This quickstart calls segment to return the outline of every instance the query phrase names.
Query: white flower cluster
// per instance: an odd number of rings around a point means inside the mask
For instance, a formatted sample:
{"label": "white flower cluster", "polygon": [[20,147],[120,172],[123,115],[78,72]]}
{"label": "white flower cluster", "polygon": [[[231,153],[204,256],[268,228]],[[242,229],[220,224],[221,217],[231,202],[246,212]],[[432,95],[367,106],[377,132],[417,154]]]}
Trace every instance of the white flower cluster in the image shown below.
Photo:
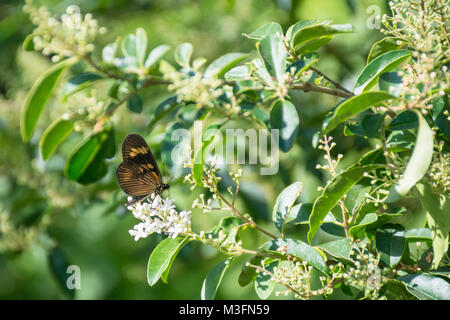
{"label": "white flower cluster", "polygon": [[42,50],[43,55],[53,55],[52,59],[55,63],[65,57],[78,56],[84,56],[88,53],[94,50],[94,41],[98,34],[104,34],[107,30],[103,27],[99,27],[97,22],[90,13],[83,15],[80,11],[79,7],[74,5],[67,7],[66,13],[60,17],[54,17],[45,6],[37,9],[28,4],[24,6],[24,11],[30,14],[31,21],[37,26],[33,32],[33,42],[36,50]]}
{"label": "white flower cluster", "polygon": [[191,77],[186,77],[183,73],[177,72],[171,72],[164,74],[164,78],[172,82],[173,83],[167,87],[171,91],[175,91],[180,101],[194,101],[197,105],[198,108],[210,105],[212,100],[216,99],[224,93],[221,87],[223,81],[216,79],[206,79],[202,77],[202,74],[196,73]]}
{"label": "white flower cluster", "polygon": [[129,230],[130,234],[136,241],[141,238],[145,238],[154,233],[163,233],[175,239],[180,234],[186,234],[191,233],[191,212],[185,210],[178,212],[173,204],[174,200],[169,198],[162,198],[158,195],[153,194],[146,200],[141,202],[128,207],[128,208],[133,214],[141,222],[135,225],[133,229]]}

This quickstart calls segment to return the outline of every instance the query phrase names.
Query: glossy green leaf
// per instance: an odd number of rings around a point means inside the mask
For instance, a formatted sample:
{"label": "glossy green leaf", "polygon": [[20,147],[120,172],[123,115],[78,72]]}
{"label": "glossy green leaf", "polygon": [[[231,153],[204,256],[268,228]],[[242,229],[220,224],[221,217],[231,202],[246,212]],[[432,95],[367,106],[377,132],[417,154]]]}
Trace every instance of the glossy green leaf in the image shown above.
{"label": "glossy green leaf", "polygon": [[175,259],[179,252],[179,251],[191,240],[187,237],[183,239],[183,240],[179,245],[177,249],[172,255],[170,261],[168,265],[164,271],[161,275],[161,279],[164,283],[168,283],[168,276],[171,268]]}
{"label": "glossy green leaf", "polygon": [[391,122],[387,127],[388,129],[393,131],[397,130],[401,130],[417,128],[418,126],[418,118],[415,112],[414,112],[410,110],[406,110],[397,115]]}
{"label": "glossy green leaf", "polygon": [[192,44],[188,43],[183,43],[176,48],[175,55],[175,60],[180,66],[185,67],[189,67],[191,58],[193,52],[193,48]]}
{"label": "glossy green leaf", "polygon": [[44,73],[37,79],[28,93],[21,114],[21,121],[20,123],[22,139],[27,142],[31,137],[37,122],[46,104],[56,87],[64,71],[78,60],[73,58],[71,59],[65,60],[55,65]]}
{"label": "glossy green leaf", "polygon": [[272,129],[279,129],[279,144],[280,148],[283,152],[287,152],[291,149],[294,144],[297,137],[300,122],[298,113],[296,107],[288,100],[277,100],[271,108],[270,115],[270,124]]}
{"label": "glossy green leaf", "polygon": [[393,50],[385,53],[379,56],[370,62],[364,69],[359,76],[356,82],[354,89],[354,93],[358,95],[370,89],[377,83],[379,76],[383,73],[392,71],[402,63],[411,57],[412,52],[407,50]]}
{"label": "glossy green leaf", "polygon": [[390,93],[398,97],[402,92],[403,88],[403,81],[402,76],[399,75],[399,71],[395,71],[397,70],[396,68],[394,71],[382,73],[379,78],[379,88],[381,91],[385,91]]}
{"label": "glossy green leaf", "polygon": [[171,96],[163,101],[157,106],[156,110],[152,113],[152,117],[150,122],[148,126],[149,131],[153,129],[154,127],[158,122],[160,120],[164,117],[169,114],[173,111],[178,107],[181,105],[178,102],[177,96]]}
{"label": "glossy green leaf", "polygon": [[[343,33],[351,33],[355,32],[353,26],[349,24],[341,25],[333,25],[326,23],[322,23],[318,24],[315,24],[301,28],[295,32],[292,36],[291,44],[295,51],[301,53],[306,53],[315,50],[330,40],[333,35]],[[305,50],[312,42],[316,42],[322,40],[319,47],[317,46],[313,49]]]}
{"label": "glossy green leaf", "polygon": [[240,53],[229,53],[222,56],[213,61],[206,69],[203,75],[205,79],[222,78],[226,72],[227,72],[242,61],[248,57],[248,54]]}
{"label": "glossy green leaf", "polygon": [[416,183],[422,179],[429,167],[432,159],[433,151],[433,133],[428,124],[420,112],[416,111],[419,123],[419,124],[415,146],[402,177],[398,182],[398,183],[391,188],[389,195],[385,202],[390,203],[397,201],[409,191]]}
{"label": "glossy green leaf", "polygon": [[386,92],[378,91],[374,91],[370,92],[366,92],[356,96],[350,98],[341,103],[334,111],[331,117],[324,121],[322,132],[324,133],[328,133],[335,128],[341,123],[346,121],[353,117],[359,113],[371,107],[381,103],[390,99],[394,99],[396,97]]}
{"label": "glossy green leaf", "polygon": [[230,264],[233,258],[229,258],[221,262],[214,267],[208,274],[203,283],[201,291],[201,300],[212,300],[215,298],[216,292],[221,283],[222,279]]}
{"label": "glossy green leaf", "polygon": [[29,34],[24,40],[22,46],[22,48],[26,51],[34,51],[34,45],[33,38],[36,36],[33,34]]}
{"label": "glossy green leaf", "polygon": [[104,163],[104,159],[113,157],[115,153],[115,144],[114,131],[110,128],[92,135],[81,142],[70,155],[66,162],[65,173],[68,179],[84,184],[92,183],[100,179],[106,174],[107,170],[106,164]]}
{"label": "glossy green leaf", "polygon": [[[242,287],[247,285],[256,278],[257,272],[255,268],[251,266],[244,265],[240,274],[238,280],[239,285]],[[259,256],[254,256],[249,262],[250,264],[259,266],[261,264],[262,259],[263,261],[263,257]]]}
{"label": "glossy green leaf", "polygon": [[115,42],[108,44],[102,49],[102,58],[104,62],[111,64],[113,64],[116,57],[120,42],[121,38],[117,38]]}
{"label": "glossy green leaf", "polygon": [[283,236],[284,227],[286,220],[289,215],[292,208],[295,202],[301,194],[303,186],[301,182],[295,182],[284,189],[278,196],[275,204],[273,208],[272,220],[277,228]]}
{"label": "glossy green leaf", "polygon": [[[176,256],[179,251],[187,242],[185,238],[180,237],[174,238],[168,237],[159,243],[152,252],[150,256],[148,261],[147,272],[147,280],[149,285],[152,286],[157,283],[160,278],[167,268],[169,268],[173,262],[174,256]],[[167,281],[167,274],[165,278]]]}
{"label": "glossy green leaf", "polygon": [[308,241],[311,243],[314,236],[327,215],[337,203],[359,180],[363,178],[363,173],[368,172],[379,167],[381,165],[377,165],[354,166],[342,172],[332,179],[330,183],[326,187],[321,196],[316,199],[309,220],[310,229],[308,233]]}
{"label": "glossy green leaf", "polygon": [[127,105],[128,108],[131,112],[136,113],[141,113],[143,109],[143,103],[142,98],[137,94],[135,94],[128,100]]}
{"label": "glossy green leaf", "polygon": [[144,60],[146,55],[147,45],[147,35],[146,31],[142,28],[137,28],[136,33],[135,39],[136,43],[135,45],[136,49],[136,57],[140,67],[144,67]]}
{"label": "glossy green leaf", "polygon": [[399,49],[403,46],[404,46],[401,39],[400,38],[390,37],[386,37],[378,41],[373,44],[368,56],[367,60],[367,64],[379,56],[387,52]]}
{"label": "glossy green leaf", "polygon": [[450,284],[446,281],[438,277],[427,274],[410,274],[403,276],[396,279],[405,283],[409,292],[421,300],[450,300]]}
{"label": "glossy green leaf", "polygon": [[[266,300],[271,294],[274,288],[276,283],[272,278],[273,277],[269,274],[264,274],[263,272],[259,272],[256,277],[255,280],[255,291],[260,299]],[[273,273],[275,268],[279,266],[279,262],[278,260],[270,262],[264,265],[264,269],[265,269],[270,272]]]}
{"label": "glossy green leaf", "polygon": [[69,289],[68,285],[68,281],[71,274],[67,272],[70,264],[66,255],[62,249],[58,247],[54,247],[56,248],[51,249],[48,256],[48,260],[50,268],[57,280],[60,287],[72,300],[75,296],[75,289]]}
{"label": "glossy green leaf", "polygon": [[405,236],[408,240],[418,240],[416,241],[425,240],[431,240],[432,238],[432,231],[428,228],[415,228],[406,231]]}
{"label": "glossy green leaf", "polygon": [[283,30],[279,24],[274,22],[270,22],[258,28],[251,33],[249,34],[243,34],[246,38],[257,40],[261,40],[266,37],[272,35],[277,35],[275,34],[281,35],[283,34]]}
{"label": "glossy green leaf", "polygon": [[261,81],[263,83],[269,85],[273,85],[273,80],[270,74],[267,70],[262,60],[258,58],[257,58],[251,61],[252,68],[257,79]]}
{"label": "glossy green leaf", "polygon": [[287,67],[287,71],[291,71],[292,68],[296,69],[295,70],[293,74],[296,75],[301,75],[304,71],[308,70],[311,66],[319,61],[319,55],[316,53],[311,53],[304,55],[302,59],[297,60],[293,63]]}
{"label": "glossy green leaf", "polygon": [[378,217],[376,213],[368,213],[363,216],[362,220],[358,222],[359,223],[353,226],[349,229],[349,234],[352,236],[356,235],[357,233],[369,225],[377,221]]}
{"label": "glossy green leaf", "polygon": [[416,188],[419,194],[420,200],[427,213],[427,219],[430,230],[431,228],[431,233],[433,249],[433,262],[432,267],[436,269],[447,251],[449,246],[450,220],[450,197],[443,194],[437,194],[426,184],[418,184]]}
{"label": "glossy green leaf", "polygon": [[347,238],[343,239],[327,242],[319,245],[317,246],[328,254],[338,259],[343,260],[346,262],[350,262],[352,261],[350,257],[350,255],[352,247],[352,243],[351,239]]}
{"label": "glossy green leaf", "polygon": [[240,80],[245,80],[250,78],[250,68],[247,64],[243,66],[238,66],[231,69],[227,72],[224,75],[225,80],[229,81]]}
{"label": "glossy green leaf", "polygon": [[153,67],[167,52],[170,48],[170,46],[168,45],[160,45],[156,47],[149,53],[149,54],[145,62],[144,66],[147,70]]}
{"label": "glossy green leaf", "polygon": [[384,225],[377,230],[376,237],[376,244],[377,252],[381,255],[380,259],[386,266],[393,267],[400,262],[402,256],[405,249],[406,241],[404,227],[399,224],[389,224]]}
{"label": "glossy green leaf", "polygon": [[104,79],[102,76],[97,74],[88,72],[89,73],[85,73],[79,74],[69,79],[65,85],[64,85],[62,101],[64,102],[67,101],[68,97],[88,87],[94,82],[98,80]]}
{"label": "glossy green leaf", "polygon": [[312,211],[313,204],[311,203],[302,203],[292,207],[286,220],[286,223],[292,225],[304,224],[308,224],[309,222],[309,217]]}
{"label": "glossy green leaf", "polygon": [[59,118],[53,122],[44,132],[40,141],[40,149],[43,159],[46,160],[53,154],[56,149],[67,137],[74,129],[73,124],[70,120],[64,120]]}
{"label": "glossy green leaf", "polygon": [[278,250],[281,248],[285,248],[287,253],[296,257],[308,263],[315,268],[325,274],[328,274],[328,270],[325,262],[321,254],[317,250],[305,243],[299,240],[289,239],[275,239],[267,242],[263,244],[262,249],[265,251],[270,252],[276,255],[280,255],[281,259],[283,257]]}
{"label": "glossy green leaf", "polygon": [[123,40],[121,44],[121,46],[122,52],[125,57],[132,57],[136,59],[137,60],[136,40],[136,35],[134,34],[128,34]]}
{"label": "glossy green leaf", "polygon": [[292,47],[292,41],[294,37],[294,36],[297,32],[298,31],[304,28],[309,26],[329,23],[329,21],[322,21],[322,22],[316,19],[312,19],[308,20],[302,20],[290,26],[286,32],[286,38],[289,42]]}
{"label": "glossy green leaf", "polygon": [[261,40],[257,46],[258,47],[258,51],[263,60],[267,70],[271,76],[277,80],[277,81],[281,81],[282,77],[285,72],[287,64],[287,51],[283,42],[280,36],[274,35],[270,35]]}

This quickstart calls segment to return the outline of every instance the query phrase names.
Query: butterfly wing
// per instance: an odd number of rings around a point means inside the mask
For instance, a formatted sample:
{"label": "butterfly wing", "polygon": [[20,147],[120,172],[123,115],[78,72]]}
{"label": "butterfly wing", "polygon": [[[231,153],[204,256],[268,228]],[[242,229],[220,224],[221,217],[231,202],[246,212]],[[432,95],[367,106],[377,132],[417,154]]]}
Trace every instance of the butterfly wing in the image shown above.
{"label": "butterfly wing", "polygon": [[117,169],[116,173],[120,186],[124,192],[133,197],[149,195],[159,189],[162,183],[162,180],[160,172],[156,162],[146,142],[141,136],[134,134],[129,134],[126,138],[122,146],[123,161]]}
{"label": "butterfly wing", "polygon": [[116,173],[120,187],[127,194],[133,197],[139,196],[148,195],[152,193],[157,189],[161,182],[161,181],[154,172],[147,169],[142,166],[131,161],[125,161],[121,163],[117,169]]}
{"label": "butterfly wing", "polygon": [[161,179],[161,174],[157,164],[150,149],[144,139],[140,135],[134,134],[129,134],[126,138],[122,146],[122,153],[124,162],[127,161],[131,161],[137,164],[144,165],[150,170],[155,171],[160,181]]}

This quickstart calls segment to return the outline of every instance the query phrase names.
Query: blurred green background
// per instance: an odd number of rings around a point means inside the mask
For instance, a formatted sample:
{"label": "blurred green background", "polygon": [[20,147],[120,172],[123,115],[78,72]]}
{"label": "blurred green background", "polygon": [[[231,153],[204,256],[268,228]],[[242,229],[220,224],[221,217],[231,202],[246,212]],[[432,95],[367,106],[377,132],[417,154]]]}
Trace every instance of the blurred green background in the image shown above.
{"label": "blurred green background", "polygon": [[[78,265],[81,270],[81,289],[75,292],[76,299],[199,299],[202,283],[209,270],[224,257],[214,249],[194,243],[186,245],[178,256],[171,271],[168,284],[159,283],[153,287],[148,286],[146,276],[147,261],[152,250],[162,238],[157,235],[135,242],[128,232],[137,221],[123,206],[126,197],[117,185],[114,172],[121,159],[120,152],[108,163],[108,175],[95,185],[81,186],[64,178],[64,163],[69,153],[82,138],[81,133],[71,135],[67,142],[45,163],[39,155],[39,139],[48,124],[65,111],[59,95],[52,98],[39,122],[33,139],[28,143],[22,143],[19,126],[20,112],[27,92],[38,76],[52,65],[50,60],[36,52],[27,52],[22,49],[22,41],[33,30],[33,26],[22,11],[23,2],[1,0],[0,9],[0,299],[65,299],[71,297],[61,287],[48,257],[66,258],[66,263]],[[322,58],[317,68],[350,89],[364,64],[371,45],[383,36],[377,29],[367,29],[368,7],[376,4],[383,14],[387,9],[387,1],[351,0],[196,0],[135,1],[121,0],[89,0],[69,1],[41,0],[34,5],[45,5],[56,14],[62,13],[68,5],[77,4],[84,13],[89,12],[109,31],[97,42],[95,54],[99,55],[104,45],[141,27],[147,31],[150,48],[164,43],[174,47],[183,42],[191,42],[194,46],[194,57],[206,57],[210,61],[228,52],[255,52],[254,42],[241,36],[269,21],[279,22],[284,29],[301,19],[329,19],[338,24],[353,24],[359,33],[338,36],[319,51]],[[254,216],[257,222],[273,231],[270,216],[277,195],[286,185],[299,180],[304,183],[303,202],[312,201],[318,194],[317,189],[327,178],[314,167],[323,161],[322,154],[311,147],[311,136],[317,131],[325,114],[338,102],[337,98],[311,93],[294,92],[292,96],[300,114],[301,126],[295,147],[286,154],[281,154],[280,172],[274,176],[258,176],[259,168],[245,167],[238,207]],[[145,135],[145,125],[155,108],[168,94],[163,88],[149,88],[144,95],[144,113],[135,115],[122,108],[115,118],[117,150],[127,133],[134,132],[144,134],[161,166],[159,144],[169,119],[157,126],[150,136]],[[217,299],[257,299],[252,285],[242,288],[236,283],[244,257],[233,262],[217,293]],[[367,143],[355,137],[343,137],[341,130],[335,138],[337,143],[336,152],[345,154],[342,167],[358,158],[368,147]],[[188,185],[176,180],[170,192],[179,209],[188,208],[198,193],[191,192]],[[209,230],[225,214],[216,212],[207,214],[193,210],[193,230]],[[243,234],[244,245],[253,249],[265,239],[251,229]]]}

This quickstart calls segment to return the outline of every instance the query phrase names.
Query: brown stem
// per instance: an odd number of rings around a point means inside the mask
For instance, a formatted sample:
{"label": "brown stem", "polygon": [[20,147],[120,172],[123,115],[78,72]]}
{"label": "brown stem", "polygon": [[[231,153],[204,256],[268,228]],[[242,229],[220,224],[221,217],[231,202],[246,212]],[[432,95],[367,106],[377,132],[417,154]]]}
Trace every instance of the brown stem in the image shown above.
{"label": "brown stem", "polygon": [[258,225],[252,220],[246,217],[237,210],[236,210],[234,206],[226,200],[220,192],[216,191],[216,194],[235,214],[248,223],[263,233],[274,239],[277,239],[278,237],[267,231]]}
{"label": "brown stem", "polygon": [[323,77],[328,81],[334,85],[337,88],[341,90],[346,92],[351,95],[354,95],[354,93],[350,91],[337,82],[331,79],[319,70],[313,67],[309,68],[314,71],[318,74]]}
{"label": "brown stem", "polygon": [[340,89],[334,89],[326,87],[319,86],[315,84],[309,82],[305,82],[307,83],[295,84],[290,88],[296,90],[301,90],[306,92],[313,91],[323,93],[340,97],[344,98],[348,98],[353,96],[353,94],[347,92]]}

